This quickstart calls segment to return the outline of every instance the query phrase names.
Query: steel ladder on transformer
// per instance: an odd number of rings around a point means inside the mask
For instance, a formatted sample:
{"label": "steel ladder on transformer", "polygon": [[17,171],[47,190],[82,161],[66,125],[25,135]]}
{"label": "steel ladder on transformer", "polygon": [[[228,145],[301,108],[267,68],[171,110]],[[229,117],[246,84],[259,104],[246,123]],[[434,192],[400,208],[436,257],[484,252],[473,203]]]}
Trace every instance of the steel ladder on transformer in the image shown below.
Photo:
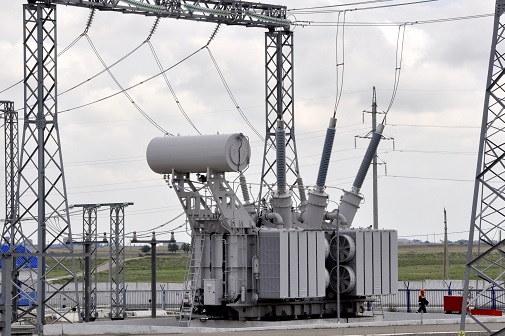
{"label": "steel ladder on transformer", "polygon": [[193,236],[191,244],[192,250],[191,257],[188,262],[187,272],[185,279],[185,286],[182,298],[179,321],[179,326],[189,327],[191,322],[194,306],[197,288],[200,281],[201,271],[201,265],[205,240],[205,235],[195,232]]}

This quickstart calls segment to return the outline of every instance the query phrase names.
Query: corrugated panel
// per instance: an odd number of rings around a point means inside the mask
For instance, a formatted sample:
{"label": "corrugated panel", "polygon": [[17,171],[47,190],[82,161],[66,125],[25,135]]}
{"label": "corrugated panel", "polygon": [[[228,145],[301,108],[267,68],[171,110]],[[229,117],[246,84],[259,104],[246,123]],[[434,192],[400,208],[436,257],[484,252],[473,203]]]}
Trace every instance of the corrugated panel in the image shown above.
{"label": "corrugated panel", "polygon": [[[16,262],[17,266],[18,267],[19,267],[24,264],[25,265],[21,268],[32,268],[37,269],[38,259],[37,257],[33,257],[28,260],[30,261],[25,264],[25,263],[28,258],[26,257],[18,257]],[[16,246],[15,251],[18,253],[32,253],[29,249],[19,245],[20,246]],[[2,253],[6,253],[10,251],[10,246],[8,245],[2,245],[1,248]],[[0,258],[0,270],[2,267],[2,262]]]}
{"label": "corrugated panel", "polygon": [[354,237],[356,248],[356,253],[354,259],[352,260],[356,275],[356,284],[355,291],[356,295],[365,295],[365,270],[364,250],[365,246],[364,241],[364,236],[362,231],[355,231],[353,239]]}
{"label": "corrugated panel", "polygon": [[372,254],[373,256],[372,249],[372,232],[368,231],[363,231],[364,237],[364,242],[363,246],[364,252],[364,271],[363,275],[365,279],[365,295],[373,295],[373,267],[372,262],[373,264]]}
{"label": "corrugated panel", "polygon": [[303,298],[307,297],[308,293],[308,254],[307,247],[308,249],[307,236],[307,232],[299,232],[299,297]]}
{"label": "corrugated panel", "polygon": [[212,254],[211,258],[212,262],[212,272],[213,278],[223,281],[223,277],[223,234],[213,234]]}
{"label": "corrugated panel", "polygon": [[308,281],[308,297],[314,297],[318,295],[317,288],[318,284],[317,279],[318,281],[317,262],[317,257],[318,247],[316,241],[316,232],[311,231],[307,232],[308,240],[307,248],[308,248]]}
{"label": "corrugated panel", "polygon": [[382,251],[381,259],[382,259],[381,265],[382,263],[382,287],[381,294],[390,294],[390,285],[391,281],[390,274],[390,241],[389,237],[390,233],[389,231],[384,231],[380,233],[382,237],[381,241],[382,245],[381,247]]}
{"label": "corrugated panel", "polygon": [[390,267],[391,289],[391,293],[396,293],[398,290],[398,248],[397,235],[397,231],[390,231],[390,238],[389,236],[390,242]]}
{"label": "corrugated panel", "polygon": [[259,298],[280,298],[280,251],[279,232],[259,232],[259,240],[260,248],[258,249],[259,269],[260,273],[259,284]]}
{"label": "corrugated panel", "polygon": [[381,255],[381,233],[377,231],[372,232],[373,242],[373,293],[377,295],[381,293],[382,282],[381,284],[382,277],[381,274],[382,273],[381,260],[382,262]]}
{"label": "corrugated panel", "polygon": [[280,264],[280,298],[288,298],[289,296],[289,252],[288,254],[289,249],[289,245],[288,232],[282,231],[280,234],[280,258],[279,256]]}
{"label": "corrugated panel", "polygon": [[324,254],[326,244],[325,243],[326,238],[324,232],[320,231],[316,232],[317,238],[317,297],[323,297],[326,295],[325,276],[326,278],[325,263],[325,252]]}
{"label": "corrugated panel", "polygon": [[289,232],[289,281],[290,287],[289,292],[289,296],[294,298],[299,296],[299,289],[298,272],[299,268],[298,257],[298,232]]}

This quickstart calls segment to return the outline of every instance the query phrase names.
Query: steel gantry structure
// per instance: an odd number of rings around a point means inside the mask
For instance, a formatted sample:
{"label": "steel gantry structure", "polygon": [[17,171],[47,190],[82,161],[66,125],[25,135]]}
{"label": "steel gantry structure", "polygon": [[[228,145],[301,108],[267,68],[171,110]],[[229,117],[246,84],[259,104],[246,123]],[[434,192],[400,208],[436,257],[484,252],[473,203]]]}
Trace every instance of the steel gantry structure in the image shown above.
{"label": "steel gantry structure", "polygon": [[[144,15],[267,29],[265,41],[266,65],[266,115],[265,162],[262,170],[261,185],[271,190],[276,173],[273,168],[277,161],[273,153],[276,147],[275,130],[278,121],[282,121],[286,129],[286,167],[288,183],[293,189],[298,173],[298,164],[294,131],[293,38],[285,6],[239,1],[196,0],[192,1],[178,0],[28,0],[28,4],[23,5],[24,17],[24,113],[23,134],[20,149],[21,157],[19,162],[18,179],[13,218],[9,231],[15,233],[11,238],[10,251],[4,258],[24,257],[26,261],[20,265],[14,261],[11,275],[16,274],[36,259],[37,269],[30,269],[30,275],[20,289],[17,282],[10,280],[12,298],[3,300],[3,308],[14,309],[10,323],[23,320],[33,323],[36,333],[43,333],[46,309],[52,309],[47,303],[46,288],[50,287],[55,294],[68,293],[67,287],[73,283],[77,292],[74,259],[68,256],[75,256],[72,239],[66,244],[67,237],[72,238],[58,124],[57,91],[57,5],[75,6],[91,9]],[[66,314],[75,309],[80,317],[79,303],[75,297],[67,297],[67,311],[52,311],[57,317],[54,321],[67,320]],[[50,272],[58,267],[66,271],[69,280],[57,287],[50,282]],[[28,307],[16,307],[14,303],[20,297],[15,293],[21,293],[33,303]],[[58,244],[72,253],[48,254],[48,250]],[[51,259],[56,266],[48,268],[46,259]],[[14,250],[18,246],[25,247],[23,254]],[[64,264],[69,257],[72,261],[70,267]],[[4,326],[9,323],[9,318],[4,315]],[[261,189],[259,197],[263,197]]]}
{"label": "steel gantry structure", "polygon": [[[494,291],[494,288],[505,289],[505,235],[501,235],[505,228],[505,123],[505,39],[505,20],[503,16],[505,9],[505,0],[497,0],[496,4],[490,56],[487,78],[479,147],[470,224],[464,291],[463,295],[462,312],[467,311],[467,305],[471,308],[502,309],[505,302],[505,296]],[[483,327],[487,332],[491,333],[484,323],[480,321],[478,315],[473,315],[467,312],[461,315],[460,328],[460,335],[465,335],[465,317],[469,316]],[[477,279],[477,295],[469,296],[470,278]],[[505,330],[503,329],[495,334],[502,334]]]}

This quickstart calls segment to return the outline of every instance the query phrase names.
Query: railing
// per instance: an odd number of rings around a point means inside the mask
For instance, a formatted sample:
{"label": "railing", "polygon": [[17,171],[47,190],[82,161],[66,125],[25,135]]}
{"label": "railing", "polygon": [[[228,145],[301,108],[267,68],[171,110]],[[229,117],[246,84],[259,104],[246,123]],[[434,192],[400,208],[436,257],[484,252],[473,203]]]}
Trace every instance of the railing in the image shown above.
{"label": "railing", "polygon": [[[413,289],[408,288],[404,289],[399,289],[397,294],[391,295],[373,296],[374,301],[369,304],[366,308],[370,310],[372,306],[376,310],[381,308],[385,311],[414,312],[418,309],[418,297],[421,289]],[[505,291],[493,287],[484,292],[474,289],[469,289],[469,296],[466,302],[472,302],[471,307],[477,307],[481,308],[505,310]],[[463,296],[463,289],[449,289],[425,289],[425,296],[429,303],[427,308],[428,312],[444,312],[444,296]],[[480,296],[473,302],[473,298],[480,293]]]}
{"label": "railing", "polygon": [[[151,310],[151,290],[126,289],[123,293],[127,311],[140,310]],[[161,289],[156,292],[157,309],[171,311],[178,311],[178,310],[182,301],[183,290],[169,290]],[[96,304],[92,299],[91,304],[97,307],[101,307],[107,309],[110,305],[110,291],[97,291],[96,300]],[[61,308],[65,308],[66,304],[66,298],[62,295],[57,295],[49,301],[49,305],[56,309]],[[82,293],[80,293],[80,303],[84,302]],[[47,295],[51,295],[53,293],[48,292]],[[67,296],[70,293],[66,292]]]}
{"label": "railing", "polygon": [[[383,311],[415,312],[418,308],[418,301],[419,289],[414,289],[406,288],[404,289],[399,289],[397,294],[377,296],[371,296],[372,300],[365,305],[364,309],[369,310],[380,310],[382,305]],[[469,290],[469,296],[470,302],[476,295],[481,294],[475,301],[472,307],[478,306],[480,308],[497,309],[501,309],[505,310],[505,291],[499,289],[491,288],[482,294],[482,291],[474,289]],[[151,291],[148,289],[130,289],[126,288],[124,292],[125,297],[126,311],[141,310],[151,310]],[[444,296],[451,295],[458,296],[462,296],[463,289],[425,289],[425,295],[429,302],[428,312],[444,312]],[[182,300],[183,290],[172,290],[158,289],[156,295],[157,309],[171,311],[178,311]],[[96,307],[102,307],[106,310],[110,305],[110,291],[97,291],[97,298]],[[64,296],[57,294],[48,304],[55,308],[65,308],[66,302]],[[81,292],[80,302],[84,302]],[[47,297],[53,293],[47,292]],[[70,294],[66,291],[66,295]]]}

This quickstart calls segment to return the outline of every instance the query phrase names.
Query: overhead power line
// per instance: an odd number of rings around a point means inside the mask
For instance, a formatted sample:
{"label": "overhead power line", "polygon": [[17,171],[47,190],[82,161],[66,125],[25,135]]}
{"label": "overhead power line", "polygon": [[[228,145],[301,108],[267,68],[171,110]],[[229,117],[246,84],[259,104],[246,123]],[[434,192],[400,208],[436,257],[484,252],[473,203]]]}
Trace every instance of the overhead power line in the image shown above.
{"label": "overhead power line", "polygon": [[220,69],[210,49],[207,44],[206,48],[217,71],[221,79],[224,86],[236,108],[239,113],[245,122],[258,137],[261,141],[265,141],[261,134],[257,131],[253,124],[249,121],[246,115],[244,114],[235,98],[234,97],[232,92],[225,79],[223,74]]}
{"label": "overhead power line", "polygon": [[[454,17],[422,20],[399,22],[365,22],[367,21],[359,22],[348,21],[344,24],[347,26],[360,27],[385,27],[405,25],[417,25],[439,23],[459,21],[464,20],[484,18],[493,17],[495,14],[477,14],[473,15]],[[340,23],[337,21],[305,21],[299,20],[294,23],[294,25],[308,27],[312,26],[317,27],[329,27],[338,26]]]}
{"label": "overhead power line", "polygon": [[[335,41],[336,73],[336,97],[333,114],[333,118],[336,118],[338,107],[341,99],[343,88],[344,81],[345,59],[345,32],[346,10],[343,13],[343,20],[341,25],[337,25]],[[341,35],[342,46],[341,51],[342,56],[342,60],[343,61],[339,62],[339,51],[338,47],[339,39],[339,34],[340,26],[342,31]],[[343,68],[340,75],[339,73],[339,67]],[[340,22],[340,12],[338,15],[338,22]],[[338,83],[340,79],[340,84]]]}
{"label": "overhead power line", "polygon": [[[334,13],[343,11],[343,9],[332,9],[336,7],[331,7],[324,7],[326,8],[316,7],[304,9],[295,9],[287,10],[288,13],[299,15],[300,14],[323,14]],[[351,11],[379,9],[390,8],[395,7],[411,5],[415,5],[425,3],[436,2],[440,0],[420,0],[418,1],[412,1],[404,3],[400,3],[384,5],[365,7],[360,7],[349,9],[350,8],[344,10]],[[347,5],[351,6],[352,4]]]}
{"label": "overhead power line", "polygon": [[[394,102],[398,89],[400,79],[404,47],[405,37],[406,25],[400,25],[398,30],[396,46],[395,59],[395,73],[394,78],[393,91],[389,105],[385,113],[384,114],[384,118],[382,123],[384,123],[387,115],[391,108]],[[403,32],[402,30],[403,27]]]}
{"label": "overhead power line", "polygon": [[167,135],[173,135],[168,133],[165,129],[153,120],[133,99],[129,94],[123,87],[109,69],[107,69],[107,66],[100,54],[98,52],[88,35],[85,35],[93,51],[97,57],[109,74],[118,87],[122,90],[121,91],[134,106],[150,123],[164,134]]}
{"label": "overhead power line", "polygon": [[148,42],[149,46],[152,52],[154,58],[159,68],[159,70],[163,72],[163,74],[162,74],[166,84],[170,91],[180,111],[191,126],[195,129],[198,134],[202,134],[201,133],[195,125],[189,116],[185,111],[180,102],[175,92],[168,79],[167,75],[162,71],[164,70],[162,66],[161,62],[158,57],[151,42],[149,40]]}
{"label": "overhead power line", "polygon": [[319,6],[300,8],[287,9],[288,12],[295,11],[306,10],[319,9],[323,9],[341,7],[358,5],[374,3],[378,3],[395,1],[397,0],[370,0],[366,1],[363,1],[350,3],[333,5]]}
{"label": "overhead power line", "polygon": [[114,93],[95,100],[75,107],[59,111],[59,113],[63,113],[72,111],[81,108],[92,105],[105,100],[113,97],[137,87],[150,81],[165,73],[170,70],[171,70],[182,63],[195,55],[205,48],[205,46],[203,46],[198,49],[187,56],[181,60],[177,62],[168,68],[152,76],[148,77],[148,78],[126,88],[120,91]]}

